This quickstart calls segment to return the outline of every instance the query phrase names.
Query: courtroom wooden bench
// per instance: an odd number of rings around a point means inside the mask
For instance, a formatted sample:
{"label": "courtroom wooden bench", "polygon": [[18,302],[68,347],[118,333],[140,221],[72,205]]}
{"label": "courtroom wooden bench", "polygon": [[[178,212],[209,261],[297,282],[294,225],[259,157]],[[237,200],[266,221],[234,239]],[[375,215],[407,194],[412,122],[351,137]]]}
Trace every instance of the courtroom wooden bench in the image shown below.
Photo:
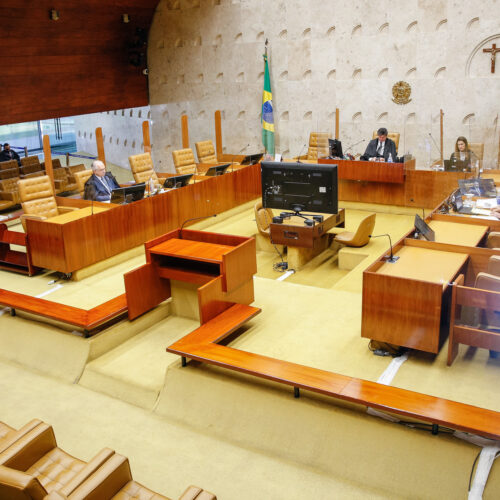
{"label": "courtroom wooden bench", "polygon": [[435,426],[439,425],[483,436],[492,439],[500,439],[500,420],[498,412],[432,396],[301,365],[216,344],[234,332],[247,321],[260,312],[258,308],[241,304],[235,304],[217,316],[167,348],[168,352],[180,355],[184,367],[188,358],[251,375],[294,387],[295,397],[299,397],[299,390],[303,389],[396,414],[428,422]]}
{"label": "courtroom wooden bench", "polygon": [[82,328],[86,337],[90,332],[127,312],[127,305],[125,293],[88,310],[54,302],[41,298],[34,297],[23,294],[2,289],[0,289],[0,305],[6,306],[11,308],[11,315],[15,316],[17,310],[54,320],[77,327]]}

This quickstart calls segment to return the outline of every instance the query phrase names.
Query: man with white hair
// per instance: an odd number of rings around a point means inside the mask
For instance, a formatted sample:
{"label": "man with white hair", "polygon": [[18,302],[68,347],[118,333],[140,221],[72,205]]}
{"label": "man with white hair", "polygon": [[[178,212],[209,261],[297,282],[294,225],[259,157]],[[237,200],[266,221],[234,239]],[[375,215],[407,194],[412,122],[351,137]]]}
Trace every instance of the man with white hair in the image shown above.
{"label": "man with white hair", "polygon": [[86,181],[84,192],[84,199],[102,202],[110,202],[112,190],[120,187],[115,177],[110,172],[106,172],[106,166],[102,161],[97,160],[92,163],[93,175]]}

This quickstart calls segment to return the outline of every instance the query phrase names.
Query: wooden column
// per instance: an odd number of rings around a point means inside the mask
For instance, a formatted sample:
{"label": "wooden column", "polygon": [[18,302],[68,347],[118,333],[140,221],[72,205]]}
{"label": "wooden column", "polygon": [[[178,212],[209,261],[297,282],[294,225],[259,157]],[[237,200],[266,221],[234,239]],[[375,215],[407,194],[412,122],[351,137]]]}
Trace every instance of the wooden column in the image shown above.
{"label": "wooden column", "polygon": [[336,108],[335,117],[335,139],[339,140],[339,108]]}
{"label": "wooden column", "polygon": [[146,120],[142,122],[143,140],[144,148],[144,152],[147,153],[147,152],[151,153],[151,148],[150,131],[149,122],[150,121]]}
{"label": "wooden column", "polygon": [[103,128],[99,127],[95,129],[95,133],[97,149],[97,155],[99,160],[106,164],[105,157],[104,143],[103,138],[102,129]]}
{"label": "wooden column", "polygon": [[442,109],[440,109],[440,160],[442,166],[443,164],[443,120],[444,114]]}
{"label": "wooden column", "polygon": [[51,153],[50,140],[48,135],[43,135],[43,148],[44,152],[45,172],[49,177],[51,181],[52,186],[55,192],[54,180],[52,160]]}
{"label": "wooden column", "polygon": [[222,142],[221,121],[221,112],[222,111],[218,110],[215,113],[215,127],[216,149],[216,155],[218,160],[221,161],[222,156],[223,152]]}
{"label": "wooden column", "polygon": [[187,115],[182,115],[181,118],[182,143],[182,148],[184,149],[189,148],[189,140],[188,123],[188,119]]}

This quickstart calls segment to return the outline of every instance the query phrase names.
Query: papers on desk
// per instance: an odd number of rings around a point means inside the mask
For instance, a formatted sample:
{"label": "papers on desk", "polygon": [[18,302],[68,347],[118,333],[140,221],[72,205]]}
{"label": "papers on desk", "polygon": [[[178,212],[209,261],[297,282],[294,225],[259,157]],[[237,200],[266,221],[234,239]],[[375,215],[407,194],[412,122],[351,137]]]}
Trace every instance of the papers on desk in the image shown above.
{"label": "papers on desk", "polygon": [[[485,216],[491,216],[491,211],[490,209],[474,208],[473,208],[471,212],[472,215]],[[495,218],[494,216],[493,218]]]}
{"label": "papers on desk", "polygon": [[489,198],[487,199],[477,199],[476,203],[476,207],[479,209],[489,209],[493,208],[497,206],[497,201],[498,200]]}

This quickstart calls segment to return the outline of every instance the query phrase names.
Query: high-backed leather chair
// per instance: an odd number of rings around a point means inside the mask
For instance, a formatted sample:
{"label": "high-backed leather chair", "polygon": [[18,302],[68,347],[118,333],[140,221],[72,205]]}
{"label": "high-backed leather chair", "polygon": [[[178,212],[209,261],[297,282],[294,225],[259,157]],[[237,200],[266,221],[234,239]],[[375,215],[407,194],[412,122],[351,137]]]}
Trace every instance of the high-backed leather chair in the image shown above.
{"label": "high-backed leather chair", "polygon": [[469,149],[475,154],[479,161],[479,165],[481,169],[483,161],[484,153],[484,143],[468,143]]}
{"label": "high-backed leather chair", "polygon": [[15,429],[0,421],[0,453],[6,449],[30,431],[37,426],[43,422],[37,419],[33,419],[18,430]]}
{"label": "high-backed leather chair", "polygon": [[[396,148],[396,150],[399,150],[399,145],[400,133],[394,132],[388,132],[388,133],[387,137],[392,140],[395,144]],[[374,131],[373,134],[372,139],[374,139],[378,137],[377,135],[377,131]]]}
{"label": "high-backed leather chair", "polygon": [[334,241],[346,246],[357,247],[361,247],[366,245],[369,241],[375,225],[376,214],[371,214],[363,219],[357,229],[355,233],[346,231],[340,233],[335,236]]}
{"label": "high-backed leather chair", "polygon": [[43,170],[40,162],[38,156],[34,155],[33,156],[23,157],[20,159],[21,163],[21,169],[23,174],[27,174]]}
{"label": "high-backed leather chair", "polygon": [[160,182],[156,173],[154,170],[151,154],[148,152],[142,154],[130,156],[129,161],[134,178],[137,183],[147,182],[151,178],[155,184],[159,186]]}
{"label": "high-backed leather chair", "polygon": [[56,216],[62,213],[71,211],[76,209],[69,207],[58,207],[50,179],[46,174],[42,176],[19,180],[18,185],[21,202],[24,213],[21,217],[21,221],[26,232],[26,226],[25,219],[29,218],[41,220]]}
{"label": "high-backed leather chair", "polygon": [[20,177],[20,172],[18,164],[16,160],[8,160],[10,161],[0,162],[0,178],[3,179],[15,177]]}
{"label": "high-backed leather chair", "polygon": [[192,149],[190,147],[185,149],[177,150],[172,152],[173,160],[176,171],[180,174],[193,174],[197,173],[197,166]]}
{"label": "high-backed leather chair", "polygon": [[306,160],[318,160],[316,159],[329,156],[329,150],[328,133],[324,132],[310,132],[308,150],[306,155],[299,157],[299,159]]}
{"label": "high-backed leather chair", "polygon": [[[62,168],[62,166],[61,162],[59,158],[52,158],[52,167],[53,169]],[[45,170],[45,161],[41,163],[42,169]]]}
{"label": "high-backed leather chair", "polygon": [[81,197],[83,197],[85,186],[86,181],[92,176],[92,170],[88,169],[89,170],[84,170],[76,172],[73,173],[76,185],[76,189],[77,189]]}
{"label": "high-backed leather chair", "polygon": [[56,194],[63,192],[68,191],[68,176],[66,168],[55,168],[53,171],[54,182]]}
{"label": "high-backed leather chair", "polygon": [[0,180],[0,198],[2,198],[2,195],[9,195],[3,199],[10,199],[15,204],[19,204],[20,202],[19,188],[18,185],[19,178],[16,177],[12,178]]}
{"label": "high-backed leather chair", "polygon": [[273,217],[273,211],[269,208],[264,208],[260,199],[254,206],[255,219],[259,233],[270,239],[270,225],[272,221]]}
{"label": "high-backed leather chair", "polygon": [[500,232],[497,232],[493,231],[488,234],[488,236],[486,244],[487,248],[500,248]]}
{"label": "high-backed leather chair", "polygon": [[[49,496],[47,500],[87,500],[136,499],[166,500],[170,500],[168,497],[158,494],[139,483],[133,480],[128,459],[118,454],[114,454],[111,458],[104,463],[100,468],[73,491],[65,496],[63,491],[55,491]],[[216,500],[216,496],[197,487],[191,486],[179,497],[179,500]]]}
{"label": "high-backed leather chair", "polygon": [[208,140],[195,143],[198,160],[201,163],[217,163],[218,161],[216,156],[215,149],[211,140]]}
{"label": "high-backed leather chair", "polygon": [[90,476],[114,454],[114,450],[104,449],[87,463],[70,455],[58,447],[52,427],[42,422],[0,453],[0,498],[12,499],[21,498],[43,499],[49,492],[69,486],[70,492]]}

